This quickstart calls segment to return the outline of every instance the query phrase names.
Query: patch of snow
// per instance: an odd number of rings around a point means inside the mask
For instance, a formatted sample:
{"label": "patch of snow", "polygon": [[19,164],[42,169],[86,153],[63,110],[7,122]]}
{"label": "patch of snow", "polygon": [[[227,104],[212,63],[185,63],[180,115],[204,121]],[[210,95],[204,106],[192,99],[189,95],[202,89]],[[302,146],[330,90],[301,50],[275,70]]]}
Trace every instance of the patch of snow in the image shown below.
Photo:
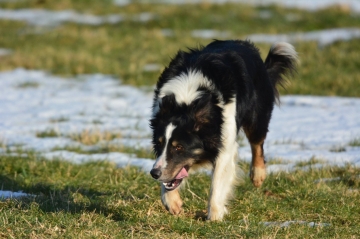
{"label": "patch of snow", "polygon": [[281,227],[279,228],[288,227],[292,224],[298,224],[303,225],[301,224],[306,224],[310,227],[316,227],[331,226],[331,224],[329,223],[319,223],[311,222],[309,223],[305,221],[287,221],[283,222],[262,222],[258,223],[261,224],[265,226],[276,227]]}
{"label": "patch of snow", "polygon": [[268,19],[272,18],[273,14],[271,11],[267,10],[262,10],[257,13],[257,17],[261,19]]}
{"label": "patch of snow", "polygon": [[137,15],[129,16],[122,14],[117,14],[102,16],[98,16],[86,14],[81,14],[76,12],[72,10],[52,11],[43,9],[18,9],[14,10],[10,9],[0,9],[0,19],[5,19],[17,21],[24,21],[31,25],[42,26],[56,26],[66,22],[71,22],[81,24],[93,25],[110,24],[115,24],[128,19],[141,22],[146,22],[154,19],[155,15],[151,13],[144,12]]}
{"label": "patch of snow", "polygon": [[159,64],[147,64],[143,67],[143,71],[148,72],[157,72],[161,70],[162,68],[163,67]]}
{"label": "patch of snow", "polygon": [[[167,4],[179,5],[188,4],[195,4],[208,3],[215,4],[236,3],[249,4],[255,6],[264,6],[277,5],[282,6],[286,8],[293,8],[311,11],[315,11],[335,6],[338,6],[344,9],[347,9],[355,13],[360,13],[360,2],[356,0],[302,0],[142,0],[141,3],[154,4],[160,4],[158,3]],[[131,2],[127,0],[114,0],[115,4],[122,6]]]}
{"label": "patch of snow", "polygon": [[0,48],[0,57],[3,56],[12,54],[12,50],[3,48]]}
{"label": "patch of snow", "polygon": [[289,13],[285,15],[285,18],[287,21],[294,22],[302,20],[302,16],[299,14],[293,13]]}
{"label": "patch of snow", "polygon": [[200,30],[195,30],[191,31],[191,33],[192,37],[199,38],[209,39],[220,38],[229,38],[231,34],[230,33],[229,31],[221,31],[209,29],[198,29]]}
{"label": "patch of snow", "polygon": [[24,197],[34,197],[35,195],[24,193],[22,191],[16,192],[8,191],[4,191],[0,190],[0,200],[3,199],[11,198]]}
{"label": "patch of snow", "polygon": [[[142,91],[132,86],[121,85],[120,81],[104,75],[86,75],[73,79],[66,79],[49,75],[42,71],[30,71],[22,69],[17,69],[12,71],[0,73],[0,87],[7,90],[0,97],[0,138],[2,142],[9,146],[21,144],[23,148],[43,152],[49,151],[56,147],[61,148],[69,146],[78,147],[82,145],[68,138],[60,137],[37,138],[35,133],[53,130],[60,135],[74,135],[86,130],[117,132],[125,131],[123,137],[140,137],[152,135],[149,126],[148,128],[151,106],[151,94]],[[17,85],[24,83],[35,83],[39,86],[35,88],[18,88]],[[66,118],[66,120],[57,122],[52,119]]]}
{"label": "patch of snow", "polygon": [[140,168],[146,172],[150,172],[151,168],[153,167],[154,161],[150,159],[138,158],[137,159],[135,155],[131,155],[117,152],[113,152],[101,154],[93,154],[89,155],[76,153],[63,150],[51,152],[41,154],[46,158],[51,160],[55,159],[64,160],[74,163],[78,164],[95,161],[107,161],[115,163],[118,167],[135,166]]}
{"label": "patch of snow", "polygon": [[[120,81],[109,76],[99,74],[93,75],[84,75],[69,79],[50,75],[42,71],[17,69],[12,71],[0,72],[0,89],[4,89],[0,97],[0,137],[1,143],[7,145],[10,151],[20,148],[27,150],[31,149],[50,159],[59,158],[78,163],[94,160],[108,160],[114,162],[119,166],[133,165],[140,166],[146,171],[151,169],[154,160],[137,158],[133,155],[121,153],[97,154],[88,155],[65,151],[53,151],[54,148],[78,147],[85,151],[97,150],[103,144],[128,146],[137,149],[144,149],[151,150],[151,131],[149,127],[149,119],[151,115],[152,93],[149,89],[143,90],[132,86],[122,85]],[[305,96],[283,96],[281,108],[275,107],[269,128],[269,132],[264,147],[266,159],[283,159],[283,164],[268,165],[267,171],[273,173],[282,171],[307,170],[328,165],[344,166],[348,164],[360,167],[360,147],[348,147],[349,142],[360,135],[360,98]],[[64,136],[78,134],[84,130],[118,133],[122,136],[107,142],[101,142],[93,146],[85,146]],[[246,140],[244,140],[245,146],[239,148],[240,158],[251,161],[251,150]],[[36,137],[36,132],[41,132],[53,129],[60,137],[50,137],[42,138]],[[313,157],[322,160],[322,163],[300,167],[296,163],[309,161]],[[19,84],[32,83],[39,86],[19,88]],[[334,146],[341,146],[346,151],[338,152],[333,152]],[[6,153],[5,149],[1,149],[0,153]],[[53,119],[67,119],[57,121]]]}
{"label": "patch of snow", "polygon": [[171,29],[161,29],[161,34],[165,37],[173,37],[175,34],[173,30]]}
{"label": "patch of snow", "polygon": [[335,177],[337,178],[323,178],[312,181],[315,183],[324,182],[338,181],[342,179],[339,177]]}
{"label": "patch of snow", "polygon": [[131,3],[131,0],[114,0],[115,5],[120,6],[125,6]]}
{"label": "patch of snow", "polygon": [[267,43],[271,44],[275,42],[289,42],[291,43],[301,41],[316,41],[322,47],[333,43],[339,41],[348,41],[348,40],[360,38],[360,28],[336,28],[334,29],[330,29],[322,30],[307,32],[294,33],[286,34],[256,34],[248,35],[247,38],[254,42],[258,42]]}

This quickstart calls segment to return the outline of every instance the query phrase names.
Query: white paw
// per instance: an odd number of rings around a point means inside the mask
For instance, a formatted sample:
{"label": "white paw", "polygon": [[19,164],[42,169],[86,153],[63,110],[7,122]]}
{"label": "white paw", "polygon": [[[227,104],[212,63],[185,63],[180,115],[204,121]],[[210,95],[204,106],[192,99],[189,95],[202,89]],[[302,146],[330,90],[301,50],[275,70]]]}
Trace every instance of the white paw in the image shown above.
{"label": "white paw", "polygon": [[182,205],[183,203],[178,192],[179,191],[173,191],[169,192],[165,192],[162,196],[162,200],[163,204],[168,211],[172,214],[174,215],[178,215],[182,210]]}
{"label": "white paw", "polygon": [[223,218],[228,212],[225,206],[219,209],[219,208],[212,206],[210,207],[209,208],[208,213],[207,220],[212,221],[222,221]]}
{"label": "white paw", "polygon": [[254,186],[256,187],[260,187],[265,179],[266,177],[266,170],[265,168],[255,167],[251,167],[250,170],[250,178],[252,181]]}

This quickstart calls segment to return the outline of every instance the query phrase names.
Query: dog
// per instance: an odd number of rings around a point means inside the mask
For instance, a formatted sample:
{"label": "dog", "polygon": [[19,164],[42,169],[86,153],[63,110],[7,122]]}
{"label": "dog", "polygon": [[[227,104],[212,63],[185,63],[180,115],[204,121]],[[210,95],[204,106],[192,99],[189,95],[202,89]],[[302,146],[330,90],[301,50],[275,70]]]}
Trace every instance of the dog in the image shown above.
{"label": "dog", "polygon": [[298,56],[293,46],[287,43],[276,43],[272,46],[264,63],[261,58],[259,51],[250,41],[232,40],[223,41],[215,40],[206,46],[178,52],[161,74],[155,88],[150,125],[153,133],[152,140],[154,152],[157,158],[155,163],[150,173],[153,178],[161,182],[161,201],[170,213],[175,215],[181,213],[182,201],[179,194],[179,187],[190,172],[194,171],[202,167],[212,168],[212,178],[210,194],[208,205],[208,220],[222,220],[227,211],[226,207],[236,181],[238,145],[236,139],[241,128],[244,132],[251,146],[252,158],[250,169],[250,177],[255,187],[260,187],[266,176],[263,146],[274,105],[279,102],[279,94],[277,87],[285,82],[287,76],[293,76],[296,71]]}

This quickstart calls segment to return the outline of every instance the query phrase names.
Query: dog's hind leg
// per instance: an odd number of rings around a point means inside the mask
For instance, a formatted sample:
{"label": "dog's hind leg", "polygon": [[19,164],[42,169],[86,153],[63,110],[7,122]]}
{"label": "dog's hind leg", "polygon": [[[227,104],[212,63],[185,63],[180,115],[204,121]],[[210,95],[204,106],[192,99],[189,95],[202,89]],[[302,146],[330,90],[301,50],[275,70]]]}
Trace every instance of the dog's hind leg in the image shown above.
{"label": "dog's hind leg", "polygon": [[164,185],[162,183],[161,188],[161,198],[162,202],[165,207],[170,213],[174,215],[178,215],[181,212],[182,208],[181,208],[183,203],[180,197],[179,190],[179,188],[176,189],[172,191],[168,191],[166,190]]}
{"label": "dog's hind leg", "polygon": [[244,127],[244,130],[251,146],[252,156],[252,161],[250,167],[250,177],[255,187],[260,187],[265,179],[266,175],[266,169],[264,157],[264,153],[263,146],[264,142],[268,129],[267,130],[269,120],[265,120],[267,121],[261,123],[262,127],[256,126],[258,127],[252,127],[250,128]]}
{"label": "dog's hind leg", "polygon": [[261,143],[251,143],[252,157],[252,162],[250,168],[250,177],[255,187],[260,187],[265,179],[266,175],[266,168],[264,159],[263,146],[263,141],[259,142]]}

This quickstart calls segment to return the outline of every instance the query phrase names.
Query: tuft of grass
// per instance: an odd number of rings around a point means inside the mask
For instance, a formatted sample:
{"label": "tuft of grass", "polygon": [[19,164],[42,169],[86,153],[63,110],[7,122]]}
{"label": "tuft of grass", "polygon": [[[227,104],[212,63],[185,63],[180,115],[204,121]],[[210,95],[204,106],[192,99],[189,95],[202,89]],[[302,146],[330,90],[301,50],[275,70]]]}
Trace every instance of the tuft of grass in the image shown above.
{"label": "tuft of grass", "polygon": [[349,146],[356,147],[356,146],[360,146],[360,137],[358,138],[356,138],[351,141],[350,140]]}
{"label": "tuft of grass", "polygon": [[317,164],[323,164],[324,162],[323,160],[317,159],[314,157],[312,157],[309,161],[305,162],[298,162],[296,165],[296,167],[300,167],[309,166]]}
{"label": "tuft of grass", "polygon": [[60,117],[58,118],[50,119],[51,124],[52,123],[56,123],[65,122],[69,121],[69,118],[64,117]]}
{"label": "tuft of grass", "polygon": [[269,158],[271,159],[266,159],[266,165],[281,164],[287,163],[288,162],[280,158]]}
{"label": "tuft of grass", "polygon": [[115,133],[107,131],[93,130],[85,129],[87,130],[85,130],[78,134],[72,134],[68,137],[75,141],[79,142],[85,145],[94,145],[100,143],[98,142],[106,141],[110,141],[116,138],[121,138],[121,134],[119,133]]}
{"label": "tuft of grass", "polygon": [[132,154],[136,155],[137,158],[142,158],[155,159],[155,157],[151,149],[139,148],[135,148],[122,145],[106,144],[102,144],[90,150],[85,150],[80,147],[70,147],[58,148],[54,148],[53,151],[64,150],[81,154],[98,154],[114,152],[118,152],[123,153]]}
{"label": "tuft of grass", "polygon": [[37,131],[36,136],[40,138],[51,137],[60,137],[60,133],[56,131],[53,129],[48,129],[48,130],[40,132],[38,132]]}
{"label": "tuft of grass", "polygon": [[332,148],[328,151],[333,152],[346,152],[346,148],[342,146],[336,146]]}
{"label": "tuft of grass", "polygon": [[[38,196],[34,197],[2,200],[0,204],[0,234],[4,237],[75,237],[94,237],[101,238],[116,237],[125,238],[136,237],[167,238],[171,237],[180,238],[230,238],[234,237],[259,238],[309,238],[313,237],[320,238],[356,238],[360,236],[360,210],[358,206],[360,202],[360,193],[353,189],[360,189],[360,179],[353,176],[360,174],[360,169],[349,166],[345,168],[324,168],[319,170],[297,171],[290,174],[284,173],[269,175],[260,189],[254,188],[248,179],[234,190],[235,196],[229,206],[229,214],[225,216],[224,222],[205,222],[210,185],[210,176],[203,174],[191,175],[181,194],[184,204],[182,213],[178,216],[171,216],[162,205],[160,198],[160,184],[144,173],[133,167],[122,169],[109,162],[95,162],[78,165],[62,161],[47,161],[29,153],[28,157],[16,157],[0,155],[0,177],[2,184],[2,190],[22,191]],[[330,223],[330,226],[313,228],[306,225],[294,224],[288,228],[266,227],[259,223],[269,221],[283,222],[293,220],[321,223]],[[345,180],[334,181],[330,183],[313,183],[314,179],[340,177]]]}
{"label": "tuft of grass", "polygon": [[290,138],[290,139],[277,140],[274,142],[273,143],[274,145],[278,145],[291,144],[303,144],[303,142],[300,142],[300,143],[296,141],[295,141]]}
{"label": "tuft of grass", "polygon": [[19,88],[35,88],[39,87],[39,83],[35,82],[26,82],[22,83],[16,86]]}

